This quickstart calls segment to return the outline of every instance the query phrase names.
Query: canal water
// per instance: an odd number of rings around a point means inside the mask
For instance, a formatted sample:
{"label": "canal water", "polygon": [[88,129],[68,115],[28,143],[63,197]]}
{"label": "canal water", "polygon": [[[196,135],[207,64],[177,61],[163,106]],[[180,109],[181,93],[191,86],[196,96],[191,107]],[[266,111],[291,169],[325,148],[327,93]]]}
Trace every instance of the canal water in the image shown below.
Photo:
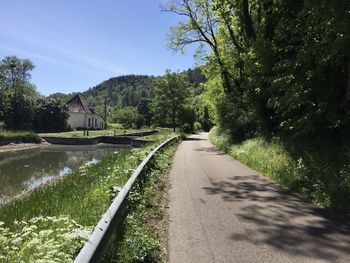
{"label": "canal water", "polygon": [[118,148],[114,145],[102,144],[97,145],[81,146],[62,146],[54,145],[41,148],[11,152],[0,153],[0,204],[8,201],[12,198],[20,194],[24,191],[31,190],[60,177],[65,176],[73,170],[87,163],[96,163],[104,157],[115,152],[126,151],[128,148]]}

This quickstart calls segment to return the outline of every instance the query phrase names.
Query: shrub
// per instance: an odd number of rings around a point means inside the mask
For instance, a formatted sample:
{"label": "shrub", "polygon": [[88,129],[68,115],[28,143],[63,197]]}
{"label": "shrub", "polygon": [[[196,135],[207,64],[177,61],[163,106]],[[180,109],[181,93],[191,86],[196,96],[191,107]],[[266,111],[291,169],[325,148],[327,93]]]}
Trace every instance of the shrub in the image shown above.
{"label": "shrub", "polygon": [[124,129],[123,125],[119,123],[108,123],[107,126],[108,129]]}
{"label": "shrub", "polygon": [[227,153],[230,146],[230,140],[229,136],[225,133],[221,132],[218,127],[213,127],[215,128],[212,128],[209,134],[209,137],[210,141],[220,149],[226,152]]}
{"label": "shrub", "polygon": [[201,123],[197,122],[194,122],[193,126],[194,132],[198,132],[202,131],[202,127]]}
{"label": "shrub", "polygon": [[191,127],[191,125],[187,123],[185,123],[181,125],[180,128],[181,132],[188,133],[192,133],[193,131],[193,127]]}

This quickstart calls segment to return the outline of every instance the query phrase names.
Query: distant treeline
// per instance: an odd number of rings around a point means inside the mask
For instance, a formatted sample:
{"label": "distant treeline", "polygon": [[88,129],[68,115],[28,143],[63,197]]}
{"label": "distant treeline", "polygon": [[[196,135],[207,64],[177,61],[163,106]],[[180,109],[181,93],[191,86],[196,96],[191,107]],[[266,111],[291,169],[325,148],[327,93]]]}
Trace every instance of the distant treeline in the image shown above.
{"label": "distant treeline", "polygon": [[[171,73],[156,77],[143,75],[130,75],[115,77],[109,79],[96,86],[89,89],[81,94],[88,103],[98,113],[104,117],[105,106],[105,98],[107,105],[107,121],[110,123],[120,123],[126,128],[133,126],[137,128],[144,126],[159,125],[172,127],[174,122],[164,115],[160,118],[159,111],[166,112],[167,107],[155,109],[156,90],[158,85],[166,76],[173,75],[179,76],[182,79],[176,84],[178,93],[168,94],[166,101],[170,98],[179,99],[175,97],[186,93],[188,98],[187,102],[182,100],[178,102],[179,106],[187,103],[187,110],[185,114],[176,113],[176,125],[188,131],[194,130],[194,123],[197,121],[202,122],[197,127],[203,126],[208,130],[210,125],[208,115],[203,113],[205,110],[200,102],[199,97],[203,91],[201,84],[205,82],[205,78],[200,68],[194,68],[178,73]],[[67,102],[75,93],[68,94],[56,93],[47,97],[56,101]]]}
{"label": "distant treeline", "polygon": [[[139,128],[145,126],[160,126],[179,127],[188,132],[203,127],[208,130],[210,125],[208,112],[204,107],[199,98],[203,91],[201,84],[205,82],[205,78],[200,69],[196,68],[177,73],[168,72],[163,76],[128,75],[111,78],[94,87],[90,88],[81,94],[91,107],[104,118],[106,102],[107,123],[119,123],[121,127],[128,128],[132,127]],[[39,94],[30,80],[30,73],[35,66],[29,59],[20,59],[13,56],[2,59],[0,63],[0,94],[2,98],[0,102],[0,121],[4,122],[7,129],[14,130],[30,130],[44,132],[56,132],[68,130],[67,120],[69,116],[67,109],[66,102],[73,97],[75,93],[68,94],[56,93],[46,97]],[[170,105],[174,105],[172,112],[169,113]],[[163,95],[169,90],[173,91],[164,97]],[[164,103],[162,107],[158,106],[160,101]],[[172,84],[166,80],[175,80]]]}
{"label": "distant treeline", "polygon": [[34,69],[34,65],[29,59],[20,59],[14,56],[4,57],[0,62],[0,122],[3,121],[7,129],[14,130],[30,130],[47,132],[56,131],[64,131],[68,128],[67,123],[68,114],[66,105],[60,103],[53,99],[46,98],[38,93],[35,87],[30,81],[30,72]]}
{"label": "distant treeline", "polygon": [[[155,81],[161,77],[142,75],[130,75],[119,76],[111,78],[93,87],[91,87],[86,91],[81,93],[81,94],[91,107],[92,105],[99,113],[103,113],[105,109],[103,109],[105,98],[107,98],[107,105],[110,107],[116,107],[120,108],[129,106],[133,107],[137,107],[140,103],[142,99],[152,99],[154,96],[154,91]],[[188,82],[197,90],[197,93],[201,93],[200,84],[205,82],[205,78],[198,67],[194,69],[189,69],[178,74],[183,74]],[[58,100],[67,101],[77,93],[66,94],[60,93],[54,93],[47,97]]]}

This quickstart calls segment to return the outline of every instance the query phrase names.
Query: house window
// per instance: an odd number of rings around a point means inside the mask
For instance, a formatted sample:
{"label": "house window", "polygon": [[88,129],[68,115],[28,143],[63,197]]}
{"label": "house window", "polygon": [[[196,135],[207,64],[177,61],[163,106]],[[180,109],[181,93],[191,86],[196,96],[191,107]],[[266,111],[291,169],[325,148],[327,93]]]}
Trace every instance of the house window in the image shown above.
{"label": "house window", "polygon": [[97,119],[95,119],[95,125],[97,128]]}
{"label": "house window", "polygon": [[88,119],[88,127],[90,127],[90,126],[91,121],[89,117]]}

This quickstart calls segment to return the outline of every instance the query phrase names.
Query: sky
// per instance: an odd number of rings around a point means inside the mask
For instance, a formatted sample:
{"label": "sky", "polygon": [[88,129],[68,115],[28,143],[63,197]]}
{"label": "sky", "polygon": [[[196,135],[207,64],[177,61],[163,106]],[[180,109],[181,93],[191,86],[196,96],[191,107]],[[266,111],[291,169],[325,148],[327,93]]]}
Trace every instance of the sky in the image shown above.
{"label": "sky", "polygon": [[58,92],[67,93],[84,91],[111,77],[129,74],[163,75],[166,69],[170,69],[174,71],[188,69],[195,64],[193,56],[194,47],[188,49],[185,55],[175,53],[167,48],[167,36],[170,27],[177,24],[181,18],[173,14],[160,12],[160,6],[166,0],[20,0],[0,0],[0,59],[13,55],[23,59],[28,57],[35,65],[31,80],[41,94],[46,95]]}

